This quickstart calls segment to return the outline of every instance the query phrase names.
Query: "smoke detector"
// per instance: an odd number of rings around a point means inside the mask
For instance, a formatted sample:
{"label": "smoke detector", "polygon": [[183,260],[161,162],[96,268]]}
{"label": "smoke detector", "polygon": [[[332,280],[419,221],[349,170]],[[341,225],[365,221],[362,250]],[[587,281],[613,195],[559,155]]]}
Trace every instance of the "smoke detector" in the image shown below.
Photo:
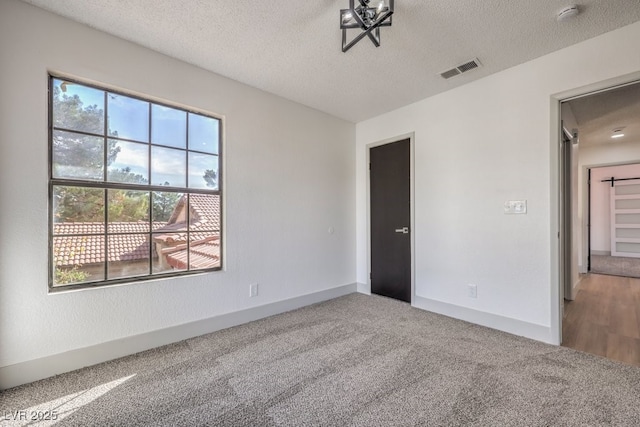
{"label": "smoke detector", "polygon": [[578,15],[580,11],[577,5],[569,5],[571,6],[567,6],[560,10],[557,14],[557,20],[560,21],[564,21],[572,18]]}
{"label": "smoke detector", "polygon": [[625,133],[624,135],[623,131],[625,127],[623,125],[622,127],[618,127],[613,129],[612,131],[611,138],[614,139],[620,138],[625,136]]}

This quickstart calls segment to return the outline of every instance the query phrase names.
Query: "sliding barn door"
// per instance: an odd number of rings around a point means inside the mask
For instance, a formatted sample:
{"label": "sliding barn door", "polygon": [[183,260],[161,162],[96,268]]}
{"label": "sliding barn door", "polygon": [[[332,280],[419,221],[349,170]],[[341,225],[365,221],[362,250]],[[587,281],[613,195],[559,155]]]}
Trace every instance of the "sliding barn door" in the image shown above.
{"label": "sliding barn door", "polygon": [[630,181],[617,181],[610,190],[611,255],[619,257],[636,257],[640,258],[640,181],[634,180]]}

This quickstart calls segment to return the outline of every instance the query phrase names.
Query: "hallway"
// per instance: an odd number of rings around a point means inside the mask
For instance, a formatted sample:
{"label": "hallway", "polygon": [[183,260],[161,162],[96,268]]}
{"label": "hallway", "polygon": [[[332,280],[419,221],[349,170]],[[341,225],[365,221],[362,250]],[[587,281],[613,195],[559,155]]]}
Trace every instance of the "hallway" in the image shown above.
{"label": "hallway", "polygon": [[574,301],[565,301],[565,309],[563,323],[563,346],[598,355],[633,365],[640,366],[640,279],[596,274],[589,274],[583,278],[579,291]]}

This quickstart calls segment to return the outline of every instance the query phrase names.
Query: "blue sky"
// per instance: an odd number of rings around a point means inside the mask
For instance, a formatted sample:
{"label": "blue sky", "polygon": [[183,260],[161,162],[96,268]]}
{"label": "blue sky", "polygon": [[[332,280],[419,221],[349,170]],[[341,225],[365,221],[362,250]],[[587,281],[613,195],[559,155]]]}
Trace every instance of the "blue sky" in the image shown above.
{"label": "blue sky", "polygon": [[[152,103],[151,112],[151,133],[149,129],[149,102],[143,101],[123,95],[107,92],[108,127],[111,133],[116,132],[118,137],[140,142],[116,141],[120,151],[114,162],[110,165],[109,169],[131,168],[131,172],[142,175],[154,185],[163,185],[168,182],[173,186],[185,186],[188,174],[191,188],[207,188],[203,176],[206,169],[218,170],[218,156],[219,120],[173,108]],[[66,83],[66,95],[71,96],[78,95],[82,101],[84,106],[97,105],[100,110],[105,108],[105,92],[75,83]],[[187,171],[187,153],[173,148],[196,150],[209,154],[189,153],[189,170]],[[149,141],[152,145],[151,150],[152,169],[149,177]],[[54,79],[54,85],[60,86],[63,80]]]}

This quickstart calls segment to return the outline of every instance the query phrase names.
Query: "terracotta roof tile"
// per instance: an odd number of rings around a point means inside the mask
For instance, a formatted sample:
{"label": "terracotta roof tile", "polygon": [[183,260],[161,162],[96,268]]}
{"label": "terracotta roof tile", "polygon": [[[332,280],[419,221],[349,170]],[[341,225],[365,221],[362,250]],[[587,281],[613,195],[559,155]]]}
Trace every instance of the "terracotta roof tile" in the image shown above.
{"label": "terracotta roof tile", "polygon": [[[56,266],[62,266],[81,265],[101,263],[105,262],[105,244],[103,235],[97,235],[95,236],[62,236],[53,238],[54,262]],[[125,235],[108,235],[108,261],[111,262],[136,260],[149,258],[150,246],[147,234],[129,234]],[[152,253],[155,255],[155,248]]]}
{"label": "terracotta roof tile", "polygon": [[68,235],[75,234],[75,235],[82,234],[104,234],[104,223],[100,222],[64,222],[62,223],[54,223],[54,229],[53,231],[55,235],[70,234]]}
{"label": "terracotta roof tile", "polygon": [[219,236],[209,236],[199,240],[194,240],[190,245],[189,251],[184,244],[177,248],[170,248],[165,252],[167,261],[172,267],[179,269],[186,269],[188,260],[190,269],[200,269],[220,267],[220,243]]}
{"label": "terracotta roof tile", "polygon": [[148,259],[150,251],[150,243],[146,234],[126,234],[122,235],[112,235],[108,236],[108,259],[110,262],[117,261],[129,261],[141,259]]}
{"label": "terracotta roof tile", "polygon": [[190,230],[205,230],[220,231],[220,197],[217,195],[191,194],[189,198],[189,203],[191,208],[192,216],[190,223]]}
{"label": "terracotta roof tile", "polygon": [[[89,234],[104,234],[104,223],[98,222],[64,222],[62,223],[54,223],[54,235],[62,235],[66,234],[70,235]],[[145,221],[139,221],[137,222],[112,222],[108,223],[108,233],[143,233],[149,231],[149,223]],[[155,222],[153,225],[154,229],[162,229],[167,226],[167,222]]]}
{"label": "terracotta roof tile", "polygon": [[[137,222],[108,222],[108,233],[143,233],[149,231],[149,222],[143,221]],[[157,223],[161,227],[167,223]],[[156,224],[153,225],[156,226]]]}
{"label": "terracotta roof tile", "polygon": [[[220,199],[218,195],[192,194],[188,197],[190,209],[189,239],[191,243],[191,268],[209,268],[219,266],[220,262],[219,234],[220,226]],[[98,222],[54,223],[54,236],[53,240],[54,262],[56,266],[67,266],[103,263],[105,259],[104,224]],[[108,234],[108,262],[141,260],[149,258],[150,248],[155,258],[155,245],[148,242],[149,223],[142,221],[137,222],[112,222],[108,224],[108,233],[146,233],[144,234]],[[187,258],[186,242],[187,238],[186,223],[178,221],[186,216],[180,212],[187,204],[187,196],[182,196],[168,222],[153,222],[153,241],[163,242],[167,246],[175,246],[175,251],[167,252],[167,261],[175,267],[186,268]],[[184,249],[178,246],[184,244]]]}
{"label": "terracotta roof tile", "polygon": [[104,262],[104,253],[105,249],[104,236],[75,236],[53,237],[53,258],[56,266],[64,266],[100,263]]}
{"label": "terracotta roof tile", "polygon": [[183,216],[181,213],[187,203],[187,199],[190,207],[190,230],[195,230],[220,231],[220,196],[207,194],[192,194],[187,198],[186,195],[181,198],[178,203],[167,224],[183,224],[184,220],[180,221]]}

